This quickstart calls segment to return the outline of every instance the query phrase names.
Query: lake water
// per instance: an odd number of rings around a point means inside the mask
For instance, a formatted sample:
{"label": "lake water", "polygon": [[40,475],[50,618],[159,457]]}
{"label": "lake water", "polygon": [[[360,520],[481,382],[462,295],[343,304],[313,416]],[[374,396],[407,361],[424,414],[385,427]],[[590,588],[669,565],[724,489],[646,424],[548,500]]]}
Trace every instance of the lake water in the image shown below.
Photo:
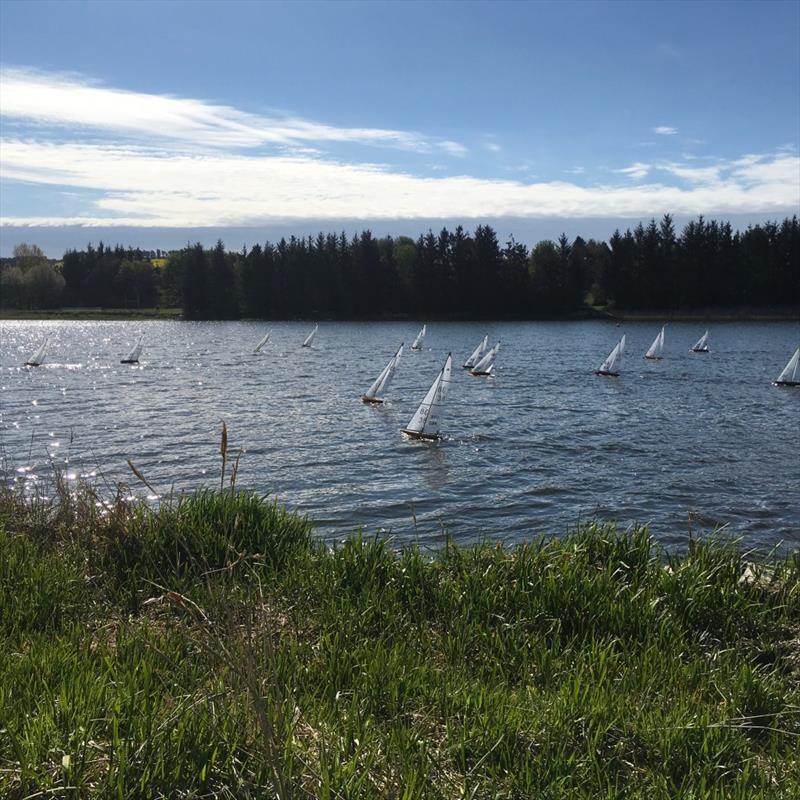
{"label": "lake water", "polygon": [[[685,544],[688,512],[694,512],[696,532],[724,525],[755,546],[800,545],[800,389],[780,389],[770,385],[800,342],[800,325],[793,323],[713,323],[707,356],[688,352],[706,325],[675,322],[667,327],[664,361],[648,362],[641,357],[659,330],[659,324],[598,322],[430,323],[423,352],[409,351],[418,323],[321,323],[313,350],[300,347],[313,323],[135,321],[131,322],[0,322],[0,455],[6,476],[33,485],[51,473],[50,460],[66,466],[69,477],[128,482],[142,497],[149,493],[127,469],[130,458],[158,491],[219,485],[221,420],[227,423],[231,450],[243,449],[237,485],[271,494],[312,518],[323,536],[340,537],[357,527],[436,545],[446,530],[461,542],[485,538],[510,541],[563,532],[590,518],[647,522],[658,537],[672,546]],[[455,360],[453,380],[443,416],[444,440],[433,444],[405,440],[401,433],[451,350]],[[495,379],[474,378],[459,367],[485,333],[502,342]],[[384,407],[366,406],[358,400],[403,340],[407,346]],[[620,379],[600,378],[593,374],[623,332],[628,338]],[[44,367],[21,366],[47,332],[53,335]],[[137,368],[118,363],[143,333],[143,361]],[[252,349],[270,326],[273,337],[258,356]]]}

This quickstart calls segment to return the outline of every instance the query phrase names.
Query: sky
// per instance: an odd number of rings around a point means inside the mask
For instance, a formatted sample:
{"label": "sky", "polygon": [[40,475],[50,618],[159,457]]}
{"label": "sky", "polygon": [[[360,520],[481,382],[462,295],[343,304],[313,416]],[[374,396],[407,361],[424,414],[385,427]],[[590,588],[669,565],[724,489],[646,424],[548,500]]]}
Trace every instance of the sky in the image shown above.
{"label": "sky", "polygon": [[800,212],[800,2],[471,2],[130,2],[4,1],[0,2],[0,256],[21,241],[37,243],[52,257],[92,241],[165,249],[222,238],[232,250],[285,235],[369,228],[377,235],[416,235],[431,228],[493,224],[502,240],[512,235],[529,244],[561,233],[605,239],[617,228],[671,212],[679,224],[698,215],[729,220],[737,227]]}

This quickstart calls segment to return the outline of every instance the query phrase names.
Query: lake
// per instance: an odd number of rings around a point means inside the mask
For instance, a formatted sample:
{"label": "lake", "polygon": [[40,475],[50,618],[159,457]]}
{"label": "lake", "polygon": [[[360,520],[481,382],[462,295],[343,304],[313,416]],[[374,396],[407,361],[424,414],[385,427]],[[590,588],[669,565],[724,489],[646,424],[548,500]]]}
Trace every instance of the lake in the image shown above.
{"label": "lake", "polygon": [[[311,518],[323,537],[342,537],[357,527],[437,546],[448,532],[457,540],[517,540],[563,532],[593,518],[649,523],[654,534],[668,545],[685,546],[689,511],[697,533],[723,525],[751,546],[800,545],[800,389],[780,389],[771,385],[800,341],[800,325],[793,323],[710,323],[710,354],[688,352],[707,326],[701,323],[674,323],[667,326],[664,361],[651,363],[641,357],[661,327],[656,323],[571,322],[429,323],[423,352],[408,350],[421,323],[321,323],[312,350],[300,346],[314,322],[195,322],[155,321],[0,322],[0,456],[5,477],[33,486],[52,474],[51,460],[64,467],[70,480],[125,481],[138,496],[150,493],[126,467],[130,458],[159,493],[219,485],[221,422],[226,420],[232,457],[242,448],[238,485],[272,495]],[[435,444],[407,440],[401,434],[450,351],[454,358],[453,380],[442,418],[443,439]],[[460,366],[484,335],[502,342],[494,379],[471,377]],[[366,406],[358,400],[403,340],[407,345],[384,406]],[[592,374],[624,332],[628,337],[621,378],[602,378]],[[21,366],[48,332],[52,337],[45,364],[37,369]],[[143,333],[142,364],[133,367],[118,363]],[[257,356],[252,349],[270,327],[272,339]]]}

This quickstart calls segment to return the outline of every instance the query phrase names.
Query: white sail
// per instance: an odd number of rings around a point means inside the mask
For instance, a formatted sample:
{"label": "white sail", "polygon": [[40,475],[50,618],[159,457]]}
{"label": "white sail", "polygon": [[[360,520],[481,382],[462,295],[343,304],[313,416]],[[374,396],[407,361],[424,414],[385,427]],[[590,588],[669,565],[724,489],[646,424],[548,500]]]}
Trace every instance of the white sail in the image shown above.
{"label": "white sail", "polygon": [[307,337],[303,343],[302,347],[310,347],[317,332],[318,328],[318,323]]}
{"label": "white sail", "polygon": [[623,336],[597,371],[598,374],[609,374],[613,375],[618,374],[625,346],[626,338],[624,334]]}
{"label": "white sail", "polygon": [[440,418],[440,413],[447,394],[450,382],[452,363],[452,355],[448,354],[446,361],[411,420],[403,431],[413,436],[428,438],[438,438]]}
{"label": "white sail", "polygon": [[255,348],[254,352],[259,353],[262,348],[268,341],[270,337],[271,333],[271,328],[266,334],[259,342]]}
{"label": "white sail", "polygon": [[381,396],[388,386],[391,381],[400,359],[404,345],[402,343],[395,355],[391,358],[378,377],[361,398],[366,401],[382,402]]}
{"label": "white sail", "polygon": [[426,324],[422,324],[424,325],[414,340],[411,347],[412,350],[422,350],[422,343],[425,337],[426,333]]}
{"label": "white sail", "polygon": [[664,345],[665,327],[664,325],[648,350],[645,355],[645,358],[652,359],[661,359]]}
{"label": "white sail", "polygon": [[122,363],[137,363],[141,354],[142,350],[142,338],[141,335],[135,346],[131,351],[122,361]]}
{"label": "white sail", "polygon": [[466,369],[472,369],[478,361],[482,358],[486,351],[488,344],[488,336],[487,334],[462,366]]}
{"label": "white sail", "polygon": [[49,340],[49,336],[47,336],[35,352],[25,363],[27,366],[38,366],[43,363]]}
{"label": "white sail", "polygon": [[707,352],[709,348],[708,347],[709,332],[706,330],[699,340],[694,344],[691,350],[695,352]]}
{"label": "white sail", "polygon": [[800,347],[798,347],[781,373],[776,380],[777,384],[795,385],[800,383]]}
{"label": "white sail", "polygon": [[499,341],[494,347],[479,360],[471,370],[472,374],[479,375],[490,375],[493,369],[496,357],[500,346]]}

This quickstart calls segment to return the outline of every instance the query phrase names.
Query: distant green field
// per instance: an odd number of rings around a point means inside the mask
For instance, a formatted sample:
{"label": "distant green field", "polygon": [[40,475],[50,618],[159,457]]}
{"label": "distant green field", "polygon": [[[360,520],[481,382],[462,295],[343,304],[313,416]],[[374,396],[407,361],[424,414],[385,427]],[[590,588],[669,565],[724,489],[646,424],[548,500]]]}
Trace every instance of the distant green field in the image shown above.
{"label": "distant green field", "polygon": [[182,309],[178,308],[109,309],[105,308],[94,308],[76,307],[71,308],[32,310],[8,309],[0,309],[0,319],[14,320],[81,319],[96,320],[159,319],[167,319],[180,318],[182,314]]}
{"label": "distant green field", "polygon": [[332,549],[315,539],[309,523],[266,499],[243,493],[203,492],[164,503],[158,511],[85,489],[72,496],[57,484],[50,499],[27,500],[8,489],[0,490],[0,796],[7,798],[525,798],[798,798],[800,788],[800,558],[746,558],[732,542],[697,543],[684,555],[665,554],[642,529],[624,532],[594,524],[560,539],[537,540],[512,548],[493,544],[426,552],[355,534]]}

